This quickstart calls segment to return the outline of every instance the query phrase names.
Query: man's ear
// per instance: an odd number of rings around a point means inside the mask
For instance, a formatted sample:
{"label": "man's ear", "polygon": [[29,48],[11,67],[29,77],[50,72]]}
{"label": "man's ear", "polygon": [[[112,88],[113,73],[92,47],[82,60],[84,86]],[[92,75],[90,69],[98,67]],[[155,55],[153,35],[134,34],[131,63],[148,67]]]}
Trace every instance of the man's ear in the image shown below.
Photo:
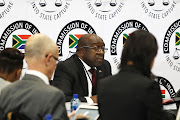
{"label": "man's ear", "polygon": [[14,76],[12,80],[10,81],[13,82],[14,82],[20,79],[20,77],[22,69],[20,68],[15,70],[14,71],[12,74]]}
{"label": "man's ear", "polygon": [[45,58],[45,65],[48,66],[50,62],[52,54],[53,53],[50,53],[46,55]]}
{"label": "man's ear", "polygon": [[85,50],[82,46],[80,49],[80,55],[83,56],[84,56],[85,52]]}
{"label": "man's ear", "polygon": [[17,79],[20,79],[20,74],[21,76],[22,69],[18,69],[16,72]]}

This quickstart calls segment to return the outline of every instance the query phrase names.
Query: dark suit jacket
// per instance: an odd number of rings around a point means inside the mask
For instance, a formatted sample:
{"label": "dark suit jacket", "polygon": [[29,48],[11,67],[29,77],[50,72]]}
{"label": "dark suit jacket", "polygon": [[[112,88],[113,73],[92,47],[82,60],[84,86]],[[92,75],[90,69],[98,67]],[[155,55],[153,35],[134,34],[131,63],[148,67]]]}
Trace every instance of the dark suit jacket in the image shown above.
{"label": "dark suit jacket", "polygon": [[100,115],[102,120],[155,120],[168,120],[163,118],[164,117],[164,113],[162,109],[162,99],[161,95],[160,88],[157,82],[148,78],[144,76],[139,72],[130,67],[129,67],[122,69],[118,74],[101,80],[98,85],[98,91],[97,89],[98,99],[98,103]]}
{"label": "dark suit jacket", "polygon": [[[54,80],[53,78],[52,84],[63,91],[66,97],[66,101],[70,101],[72,98],[73,94],[77,94],[79,95],[79,99],[83,102],[86,102],[86,100],[84,97],[84,96],[88,96],[88,85],[86,75],[83,66],[83,64],[77,56],[76,54],[74,55],[71,56],[71,57],[64,61],[59,63],[57,67],[54,76]],[[96,71],[97,81],[100,79],[105,77],[111,75],[111,67],[109,62],[105,60],[104,60],[101,66],[97,67],[97,73]]]}
{"label": "dark suit jacket", "polygon": [[60,120],[66,120],[68,119],[66,110],[65,105],[65,97],[62,91],[52,86],[45,84],[39,77],[31,75],[26,74],[22,80],[15,82],[4,89],[3,88],[2,93],[0,96],[0,120],[2,120],[2,117],[8,112],[13,111],[17,111],[25,115],[32,120],[41,120],[46,116],[44,115],[51,114],[53,118],[53,119]]}

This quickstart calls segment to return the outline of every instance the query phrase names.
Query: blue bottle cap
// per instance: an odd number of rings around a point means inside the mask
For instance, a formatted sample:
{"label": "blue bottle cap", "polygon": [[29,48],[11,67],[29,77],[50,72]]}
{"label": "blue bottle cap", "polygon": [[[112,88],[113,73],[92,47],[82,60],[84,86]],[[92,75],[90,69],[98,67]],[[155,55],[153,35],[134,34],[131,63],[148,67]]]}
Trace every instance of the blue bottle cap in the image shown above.
{"label": "blue bottle cap", "polygon": [[78,94],[73,94],[73,98],[77,99],[78,98]]}
{"label": "blue bottle cap", "polygon": [[46,120],[52,120],[52,115],[50,114],[48,114],[45,116]]}

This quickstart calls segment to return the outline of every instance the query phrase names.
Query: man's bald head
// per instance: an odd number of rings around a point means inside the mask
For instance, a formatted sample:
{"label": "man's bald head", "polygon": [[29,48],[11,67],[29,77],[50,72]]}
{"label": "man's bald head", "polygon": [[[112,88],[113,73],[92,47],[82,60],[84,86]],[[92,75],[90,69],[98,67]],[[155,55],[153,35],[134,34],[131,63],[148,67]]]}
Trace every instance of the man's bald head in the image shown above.
{"label": "man's bald head", "polygon": [[25,58],[28,65],[28,69],[31,70],[35,70],[40,72],[46,75],[48,78],[50,80],[54,71],[56,67],[56,64],[57,60],[55,58],[59,59],[58,58],[58,48],[55,42],[53,41],[47,36],[43,34],[38,33],[30,37],[27,41],[25,47]]}
{"label": "man's bald head", "polygon": [[79,39],[76,53],[78,57],[88,65],[91,67],[96,67],[101,65],[103,60],[104,60],[104,56],[105,50],[104,52],[105,45],[102,39],[103,38],[101,38],[95,34],[86,34],[80,37],[82,38]]}
{"label": "man's bald head", "polygon": [[77,50],[79,50],[81,47],[86,46],[92,45],[94,41],[100,40],[103,41],[102,38],[101,38],[95,34],[86,34],[82,36],[81,36],[78,42]]}
{"label": "man's bald head", "polygon": [[25,47],[25,54],[26,58],[30,58],[37,57],[39,58],[45,55],[50,52],[55,52],[57,47],[57,45],[47,36],[43,34],[37,33],[39,34],[36,34],[30,37],[27,41]]}

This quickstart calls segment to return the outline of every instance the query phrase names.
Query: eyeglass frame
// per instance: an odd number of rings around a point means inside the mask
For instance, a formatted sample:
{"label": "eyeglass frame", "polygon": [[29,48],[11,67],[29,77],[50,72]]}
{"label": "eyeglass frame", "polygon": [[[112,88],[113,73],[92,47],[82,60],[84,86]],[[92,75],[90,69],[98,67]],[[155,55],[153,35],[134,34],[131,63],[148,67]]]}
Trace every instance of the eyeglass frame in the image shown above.
{"label": "eyeglass frame", "polygon": [[96,53],[99,53],[101,49],[105,54],[108,50],[108,48],[103,47],[105,48],[100,47],[96,47],[86,46],[82,46],[83,48],[87,48],[96,50]]}
{"label": "eyeglass frame", "polygon": [[60,62],[58,58],[53,55],[51,56],[58,62]]}
{"label": "eyeglass frame", "polygon": [[[54,61],[55,59],[57,64],[61,61],[59,59],[52,54],[52,56],[54,59]],[[48,55],[49,54],[46,54],[46,58]]]}

